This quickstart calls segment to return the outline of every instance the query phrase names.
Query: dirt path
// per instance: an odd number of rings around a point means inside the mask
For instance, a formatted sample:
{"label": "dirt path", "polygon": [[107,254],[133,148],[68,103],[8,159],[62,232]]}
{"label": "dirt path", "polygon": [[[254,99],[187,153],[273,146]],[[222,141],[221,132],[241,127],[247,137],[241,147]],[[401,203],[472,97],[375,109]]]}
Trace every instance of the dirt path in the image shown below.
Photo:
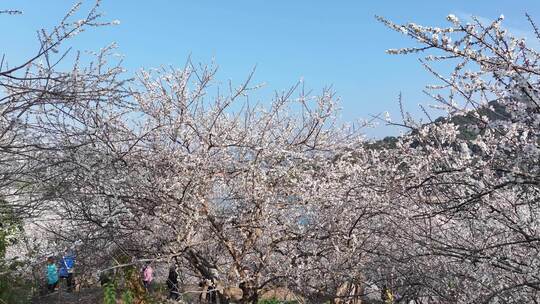
{"label": "dirt path", "polygon": [[34,304],[69,304],[73,303],[90,304],[95,304],[103,302],[102,291],[100,288],[87,288],[89,289],[84,289],[78,292],[67,293],[67,292],[61,290],[54,293],[34,298],[32,302]]}

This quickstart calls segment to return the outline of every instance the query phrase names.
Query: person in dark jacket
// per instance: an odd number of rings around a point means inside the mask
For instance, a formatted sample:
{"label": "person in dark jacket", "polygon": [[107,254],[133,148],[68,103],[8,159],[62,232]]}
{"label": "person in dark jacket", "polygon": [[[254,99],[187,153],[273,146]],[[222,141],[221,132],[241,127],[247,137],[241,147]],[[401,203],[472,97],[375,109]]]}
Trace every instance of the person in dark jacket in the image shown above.
{"label": "person in dark jacket", "polygon": [[170,299],[177,300],[179,297],[178,275],[178,274],[174,266],[171,266],[169,270],[169,274],[167,280],[167,285],[169,292],[169,294],[168,298]]}
{"label": "person in dark jacket", "polygon": [[74,255],[66,251],[64,255],[60,261],[60,265],[59,274],[60,278],[66,280],[67,291],[69,292],[73,291],[74,284],[73,277],[73,276],[75,261]]}

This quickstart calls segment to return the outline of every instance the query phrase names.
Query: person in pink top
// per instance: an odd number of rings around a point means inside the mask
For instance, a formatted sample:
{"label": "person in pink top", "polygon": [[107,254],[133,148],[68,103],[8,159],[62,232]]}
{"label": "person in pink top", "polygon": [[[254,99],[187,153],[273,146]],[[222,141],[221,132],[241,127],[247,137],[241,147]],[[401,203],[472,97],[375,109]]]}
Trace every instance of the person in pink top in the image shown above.
{"label": "person in pink top", "polygon": [[143,284],[147,292],[150,292],[151,290],[151,285],[153,278],[153,270],[150,264],[150,262],[147,262],[147,263],[143,269]]}

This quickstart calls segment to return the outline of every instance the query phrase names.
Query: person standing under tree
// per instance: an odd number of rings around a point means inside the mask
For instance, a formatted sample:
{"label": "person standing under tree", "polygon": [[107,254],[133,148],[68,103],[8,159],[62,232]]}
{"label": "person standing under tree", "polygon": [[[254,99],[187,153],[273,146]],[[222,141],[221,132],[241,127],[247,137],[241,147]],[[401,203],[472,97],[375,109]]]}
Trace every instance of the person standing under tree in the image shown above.
{"label": "person standing under tree", "polygon": [[169,270],[169,274],[167,280],[167,286],[169,290],[169,294],[168,298],[170,299],[177,300],[179,297],[178,276],[178,274],[174,266],[171,266]]}
{"label": "person standing under tree", "polygon": [[74,284],[73,279],[74,266],[75,260],[73,255],[71,254],[66,250],[60,262],[60,272],[59,270],[60,277],[66,280],[67,291],[69,292],[73,291]]}
{"label": "person standing under tree", "polygon": [[58,270],[56,265],[54,262],[54,258],[51,256],[47,258],[47,266],[46,270],[47,280],[48,291],[52,293],[53,292],[54,292],[58,284],[58,279],[59,281],[58,274]]}
{"label": "person standing under tree", "polygon": [[143,284],[147,292],[151,292],[151,284],[153,280],[153,270],[150,264],[150,262],[147,262],[146,266],[143,269]]}

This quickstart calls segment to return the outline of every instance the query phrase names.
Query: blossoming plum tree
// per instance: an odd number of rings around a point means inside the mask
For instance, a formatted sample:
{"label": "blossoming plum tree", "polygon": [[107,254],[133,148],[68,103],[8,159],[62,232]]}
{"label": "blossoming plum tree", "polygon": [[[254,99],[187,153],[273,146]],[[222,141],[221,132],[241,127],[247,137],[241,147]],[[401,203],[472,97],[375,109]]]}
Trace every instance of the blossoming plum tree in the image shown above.
{"label": "blossoming plum tree", "polygon": [[[448,116],[421,125],[406,115],[399,125],[411,131],[389,144],[374,144],[364,140],[356,129],[338,124],[335,92],[324,90],[316,97],[300,83],[267,102],[253,102],[251,77],[238,86],[220,87],[214,66],[196,66],[189,61],[183,69],[163,68],[139,72],[134,81],[123,80],[121,64],[110,63],[112,47],[103,49],[88,66],[75,55],[72,71],[62,72],[55,62],[69,57],[54,54],[62,42],[89,26],[101,25],[96,9],[80,21],[72,21],[76,8],[49,34],[43,34],[37,56],[13,68],[0,63],[0,112],[0,161],[2,199],[21,217],[42,216],[34,225],[47,232],[52,245],[82,240],[81,263],[98,269],[108,268],[107,260],[120,254],[132,264],[142,260],[176,263],[186,275],[214,281],[224,302],[227,288],[234,287],[242,291],[241,303],[256,303],[264,290],[284,285],[310,302],[353,303],[374,293],[369,287],[376,285],[386,298],[441,303],[532,303],[540,301],[539,150],[540,139],[539,54],[523,40],[512,36],[501,26],[503,15],[491,24],[462,24],[456,16],[448,15],[449,26],[441,28],[411,24],[399,25],[379,17],[380,22],[418,42],[418,46],[388,51],[392,54],[430,53],[420,61],[440,83],[425,90]],[[436,71],[439,61],[455,66],[447,75]],[[535,23],[530,23],[539,37]]]}
{"label": "blossoming plum tree", "polygon": [[[416,262],[421,275],[416,282],[405,282],[407,286],[420,285],[426,294],[445,302],[508,303],[538,302],[540,283],[538,274],[539,229],[539,213],[540,107],[538,101],[538,53],[527,45],[524,39],[515,38],[501,27],[502,16],[490,24],[483,24],[476,20],[471,24],[462,24],[451,14],[448,19],[452,25],[446,28],[426,27],[414,24],[398,25],[381,18],[386,25],[407,35],[419,42],[421,46],[388,51],[392,53],[403,54],[431,51],[436,54],[424,58],[423,65],[442,83],[428,88],[440,92],[430,94],[438,104],[448,110],[450,116],[446,121],[422,126],[407,124],[414,130],[411,135],[400,138],[397,145],[399,163],[395,170],[401,178],[396,189],[394,202],[406,216],[400,221],[403,225],[396,237],[410,242],[396,260],[401,262],[405,256],[407,263],[391,263],[398,268],[404,267],[406,276],[413,278],[411,266]],[[455,61],[455,67],[447,77],[437,73],[429,61]],[[451,121],[464,116],[469,120],[465,125],[457,126]],[[538,33],[536,26],[531,20],[532,28]],[[464,137],[466,131],[472,138]]]}

